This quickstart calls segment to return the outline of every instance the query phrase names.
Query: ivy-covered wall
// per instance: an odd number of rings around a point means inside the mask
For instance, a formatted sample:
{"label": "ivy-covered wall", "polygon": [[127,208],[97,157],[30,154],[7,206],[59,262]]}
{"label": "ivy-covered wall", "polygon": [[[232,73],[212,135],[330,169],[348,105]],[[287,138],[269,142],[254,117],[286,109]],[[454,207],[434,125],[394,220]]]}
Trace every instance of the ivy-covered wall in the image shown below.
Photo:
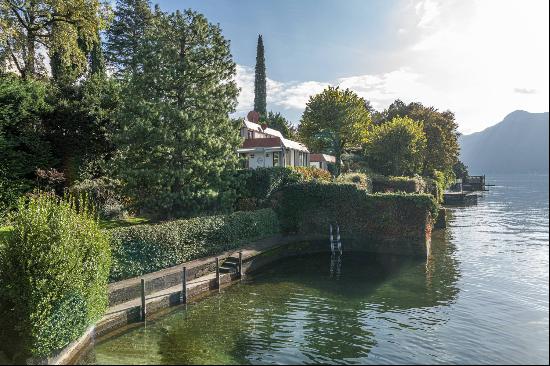
{"label": "ivy-covered wall", "polygon": [[426,194],[406,194],[402,193],[368,194],[354,185],[340,184],[298,183],[284,187],[277,193],[276,209],[283,232],[289,234],[293,233],[328,239],[330,224],[338,223],[343,240],[353,241],[355,246],[365,242],[375,243],[379,247],[392,247],[388,252],[399,252],[401,247],[408,247],[402,254],[409,254],[410,249],[423,255],[428,253],[433,222],[437,215],[438,206],[433,196]]}
{"label": "ivy-covered wall", "polygon": [[147,224],[110,230],[113,261],[110,278],[113,282],[163,269],[180,264],[184,262],[220,253],[224,251],[237,248],[243,244],[279,233],[279,224],[276,214],[270,209],[263,209],[255,211],[237,212],[227,215],[206,216],[182,220],[178,220],[155,224]]}

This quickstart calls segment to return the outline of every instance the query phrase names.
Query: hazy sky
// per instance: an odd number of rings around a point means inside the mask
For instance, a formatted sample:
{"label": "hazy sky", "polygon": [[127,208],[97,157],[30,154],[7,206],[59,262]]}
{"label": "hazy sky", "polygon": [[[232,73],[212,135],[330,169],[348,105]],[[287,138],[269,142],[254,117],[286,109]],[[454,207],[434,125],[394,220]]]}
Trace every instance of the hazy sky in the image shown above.
{"label": "hazy sky", "polygon": [[382,109],[398,97],[406,102],[416,101],[455,112],[461,132],[468,133],[481,130],[502,120],[505,115],[516,109],[538,112],[549,111],[549,33],[548,0],[263,0],[160,0],[159,4],[164,11],[189,8],[202,12],[212,22],[220,24],[226,37],[231,40],[231,49],[238,68],[237,82],[242,89],[237,114],[243,116],[253,107],[253,83],[257,34],[263,34],[268,80],[268,110],[279,111],[294,123],[298,122],[309,96],[320,92],[328,85],[338,85],[352,89],[372,103],[375,108]]}

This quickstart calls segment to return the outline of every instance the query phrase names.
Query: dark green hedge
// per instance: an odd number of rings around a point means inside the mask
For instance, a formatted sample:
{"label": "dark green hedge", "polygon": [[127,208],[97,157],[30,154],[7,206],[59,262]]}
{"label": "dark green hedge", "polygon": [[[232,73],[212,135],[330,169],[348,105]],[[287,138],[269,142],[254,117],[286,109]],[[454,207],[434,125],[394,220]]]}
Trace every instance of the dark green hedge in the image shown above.
{"label": "dark green hedge", "polygon": [[0,245],[0,334],[0,345],[4,346],[6,351],[13,353],[9,357],[48,357],[82,335],[86,328],[102,316],[107,306],[107,282],[110,266],[110,248],[108,236],[103,232],[85,200],[62,200],[51,194],[40,194],[19,202],[17,211],[11,218],[13,229],[6,237],[4,245]]}
{"label": "dark green hedge", "polygon": [[405,193],[428,193],[427,184],[425,180],[421,177],[396,177],[376,176],[372,178],[372,192],[377,193],[402,192]]}
{"label": "dark green hedge", "polygon": [[284,187],[278,192],[276,210],[280,219],[282,231],[286,233],[315,234],[321,234],[328,233],[329,224],[337,222],[346,235],[379,239],[412,239],[416,240],[425,237],[426,221],[429,213],[434,220],[437,216],[438,205],[432,195],[426,194],[405,194],[401,193],[379,194],[367,194],[365,190],[359,189],[354,185],[348,184],[334,184],[300,183]]}
{"label": "dark green hedge", "polygon": [[284,167],[275,167],[269,168],[246,169],[238,171],[235,181],[237,185],[236,189],[237,193],[236,210],[254,210],[271,206],[270,201],[271,195],[282,187],[286,185],[302,181],[301,175],[296,171],[292,169]]}
{"label": "dark green hedge", "polygon": [[111,230],[111,241],[113,256],[113,264],[110,279],[116,281],[152,272],[180,264],[184,262],[236,248],[245,243],[275,234],[279,232],[279,222],[275,213],[272,209],[264,209],[256,211],[238,212],[227,215],[220,215],[172,221],[158,224],[149,224],[115,229]]}

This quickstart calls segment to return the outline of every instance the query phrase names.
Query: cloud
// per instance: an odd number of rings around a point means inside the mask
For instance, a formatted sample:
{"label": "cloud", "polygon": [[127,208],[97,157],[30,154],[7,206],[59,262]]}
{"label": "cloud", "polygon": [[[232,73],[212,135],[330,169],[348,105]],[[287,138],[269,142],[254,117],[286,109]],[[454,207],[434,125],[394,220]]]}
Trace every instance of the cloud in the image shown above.
{"label": "cloud", "polygon": [[537,91],[536,89],[520,88],[514,88],[514,92],[516,93],[523,94],[533,94],[537,93]]}
{"label": "cloud", "polygon": [[[388,48],[376,67],[380,72],[348,76],[332,80],[279,81],[268,79],[268,108],[282,112],[293,121],[297,122],[310,96],[319,93],[328,85],[350,88],[369,101],[378,110],[385,108],[397,97],[405,102],[417,101],[444,110],[449,109],[455,112],[461,132],[467,133],[481,130],[499,121],[513,110],[520,109],[535,112],[548,111],[549,90],[548,83],[549,77],[548,2],[540,1],[458,0],[401,0],[402,4],[397,7],[391,24],[397,24],[394,31],[396,38],[388,39]],[[239,65],[236,81],[242,89],[239,99],[239,112],[241,116],[252,108],[254,73],[251,67]]]}

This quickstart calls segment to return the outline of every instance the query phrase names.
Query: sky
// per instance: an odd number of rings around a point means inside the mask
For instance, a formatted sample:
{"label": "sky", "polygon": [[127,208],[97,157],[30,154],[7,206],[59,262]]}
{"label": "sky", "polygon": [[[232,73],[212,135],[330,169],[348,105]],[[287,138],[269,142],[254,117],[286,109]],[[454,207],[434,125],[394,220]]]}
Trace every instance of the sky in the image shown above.
{"label": "sky", "polygon": [[414,101],[455,112],[460,132],[468,134],[479,131],[501,121],[508,113],[518,109],[534,112],[549,111],[549,2],[545,0],[264,0],[155,0],[164,11],[191,8],[202,13],[213,23],[219,23],[225,37],[231,41],[231,51],[237,66],[236,82],[241,89],[236,116],[245,116],[253,107],[253,87],[257,37],[261,33],[264,40],[268,85],[268,110],[280,112],[294,124],[298,123],[309,97],[320,92],[329,85],[352,89],[380,111],[397,98],[407,103]]}

